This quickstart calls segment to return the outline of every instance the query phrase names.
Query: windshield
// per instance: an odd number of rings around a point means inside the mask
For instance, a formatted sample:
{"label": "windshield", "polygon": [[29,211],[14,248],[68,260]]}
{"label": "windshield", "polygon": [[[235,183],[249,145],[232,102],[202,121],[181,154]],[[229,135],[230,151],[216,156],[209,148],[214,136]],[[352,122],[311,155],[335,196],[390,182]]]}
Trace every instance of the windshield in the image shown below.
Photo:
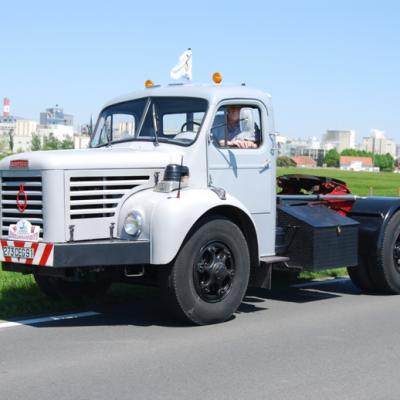
{"label": "windshield", "polygon": [[204,118],[207,108],[207,101],[203,99],[183,97],[148,97],[116,104],[105,108],[100,114],[91,143],[91,147],[97,147],[113,143],[137,140],[148,140],[157,142],[166,142],[183,145],[190,145],[195,140]]}

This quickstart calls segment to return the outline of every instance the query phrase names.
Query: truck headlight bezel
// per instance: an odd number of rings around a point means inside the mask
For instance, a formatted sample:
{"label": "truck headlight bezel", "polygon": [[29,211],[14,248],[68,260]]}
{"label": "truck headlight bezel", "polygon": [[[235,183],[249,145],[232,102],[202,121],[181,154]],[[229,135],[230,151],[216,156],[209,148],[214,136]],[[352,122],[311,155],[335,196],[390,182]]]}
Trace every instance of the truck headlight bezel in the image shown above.
{"label": "truck headlight bezel", "polygon": [[142,233],[144,220],[143,216],[140,212],[136,210],[132,210],[126,217],[124,223],[124,229],[126,233],[130,236],[137,238]]}

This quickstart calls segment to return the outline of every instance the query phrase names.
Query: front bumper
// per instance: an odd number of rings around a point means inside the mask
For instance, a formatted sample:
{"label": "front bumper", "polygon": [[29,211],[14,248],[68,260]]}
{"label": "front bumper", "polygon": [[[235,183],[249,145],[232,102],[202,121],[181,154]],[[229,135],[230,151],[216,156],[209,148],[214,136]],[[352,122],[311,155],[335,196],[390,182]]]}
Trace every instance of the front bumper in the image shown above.
{"label": "front bumper", "polygon": [[102,266],[125,265],[150,264],[150,241],[129,241],[116,239],[115,240],[60,243],[54,243],[34,242],[1,240],[0,257],[0,261],[7,263],[29,265],[33,266],[58,268]]}

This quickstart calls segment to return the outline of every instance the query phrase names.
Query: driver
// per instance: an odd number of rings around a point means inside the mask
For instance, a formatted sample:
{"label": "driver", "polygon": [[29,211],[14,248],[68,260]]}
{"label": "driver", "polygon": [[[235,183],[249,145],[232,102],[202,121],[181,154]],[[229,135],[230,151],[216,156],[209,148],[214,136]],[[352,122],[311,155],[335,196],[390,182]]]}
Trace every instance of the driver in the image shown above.
{"label": "driver", "polygon": [[220,146],[236,147],[244,149],[251,148],[257,148],[258,146],[256,142],[255,133],[250,131],[242,132],[240,124],[240,112],[241,108],[240,106],[232,105],[225,108],[226,116],[226,122],[227,140],[225,146],[225,124],[222,128],[216,135],[217,140]]}

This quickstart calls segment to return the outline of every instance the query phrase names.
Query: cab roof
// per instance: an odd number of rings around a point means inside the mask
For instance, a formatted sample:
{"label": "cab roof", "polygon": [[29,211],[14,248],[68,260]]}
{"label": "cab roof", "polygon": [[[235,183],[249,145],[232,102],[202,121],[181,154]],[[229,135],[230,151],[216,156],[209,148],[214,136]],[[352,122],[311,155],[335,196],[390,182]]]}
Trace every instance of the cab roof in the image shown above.
{"label": "cab roof", "polygon": [[244,85],[230,85],[198,84],[170,84],[163,86],[155,86],[136,91],[113,99],[106,103],[103,108],[107,107],[111,105],[140,98],[154,96],[162,97],[167,96],[204,98],[211,104],[227,99],[256,99],[262,101],[268,107],[271,101],[271,97],[269,94],[258,89],[248,87]]}

